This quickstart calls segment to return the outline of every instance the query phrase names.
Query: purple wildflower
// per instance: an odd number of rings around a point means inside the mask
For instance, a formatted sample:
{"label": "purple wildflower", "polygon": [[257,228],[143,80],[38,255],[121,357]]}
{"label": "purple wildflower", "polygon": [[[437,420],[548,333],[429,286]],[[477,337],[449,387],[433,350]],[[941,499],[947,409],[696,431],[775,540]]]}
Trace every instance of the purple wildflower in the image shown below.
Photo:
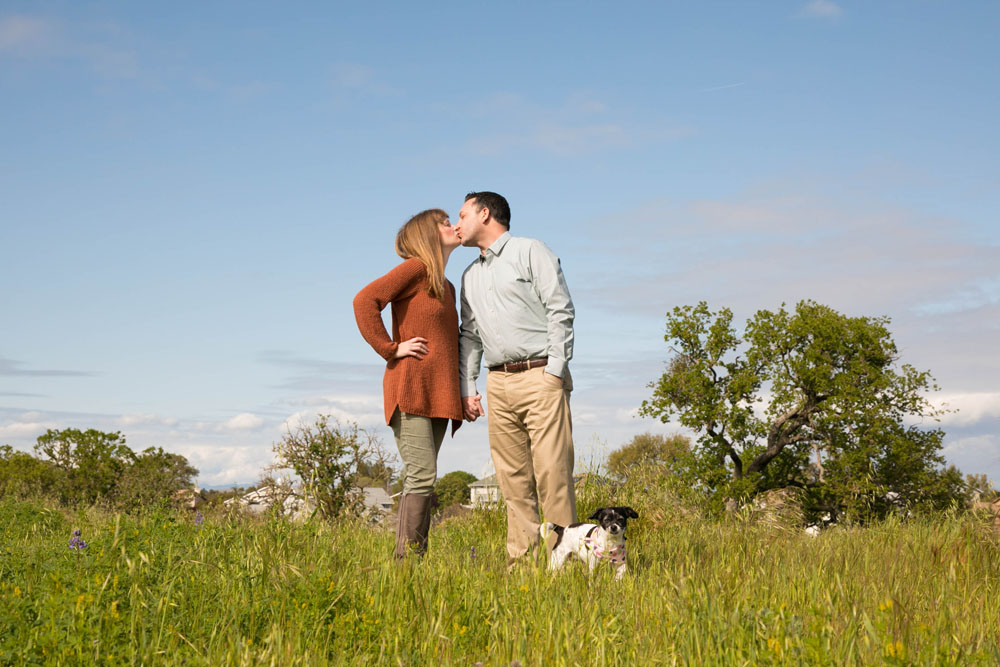
{"label": "purple wildflower", "polygon": [[200,527],[204,521],[204,516],[200,513],[199,513],[195,516],[194,520],[194,524],[196,527]]}
{"label": "purple wildflower", "polygon": [[477,549],[473,546],[471,549],[470,556],[471,560],[475,560],[477,555],[476,550]]}
{"label": "purple wildflower", "polygon": [[78,529],[73,531],[72,538],[69,543],[69,549],[78,551],[87,548],[87,543],[81,539],[81,530]]}

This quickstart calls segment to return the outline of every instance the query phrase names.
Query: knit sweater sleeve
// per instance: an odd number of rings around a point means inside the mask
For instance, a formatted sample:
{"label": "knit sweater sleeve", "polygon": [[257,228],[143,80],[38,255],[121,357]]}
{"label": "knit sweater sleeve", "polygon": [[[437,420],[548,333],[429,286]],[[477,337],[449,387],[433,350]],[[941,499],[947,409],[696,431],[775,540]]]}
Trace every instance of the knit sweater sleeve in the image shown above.
{"label": "knit sweater sleeve", "polygon": [[423,262],[415,258],[410,258],[400,264],[383,276],[375,280],[360,291],[353,300],[354,313],[359,330],[364,338],[378,354],[388,361],[394,358],[399,343],[393,341],[385,328],[380,312],[391,302],[413,293],[419,286],[426,274]]}

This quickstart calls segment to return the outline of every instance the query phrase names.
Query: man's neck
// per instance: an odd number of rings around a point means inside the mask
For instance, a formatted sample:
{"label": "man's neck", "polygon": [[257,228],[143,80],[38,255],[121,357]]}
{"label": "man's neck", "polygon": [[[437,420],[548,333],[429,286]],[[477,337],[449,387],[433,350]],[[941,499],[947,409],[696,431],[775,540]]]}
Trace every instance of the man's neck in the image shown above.
{"label": "man's neck", "polygon": [[478,246],[480,249],[482,255],[505,233],[509,230],[498,225],[496,229],[487,229],[485,233],[478,239]]}

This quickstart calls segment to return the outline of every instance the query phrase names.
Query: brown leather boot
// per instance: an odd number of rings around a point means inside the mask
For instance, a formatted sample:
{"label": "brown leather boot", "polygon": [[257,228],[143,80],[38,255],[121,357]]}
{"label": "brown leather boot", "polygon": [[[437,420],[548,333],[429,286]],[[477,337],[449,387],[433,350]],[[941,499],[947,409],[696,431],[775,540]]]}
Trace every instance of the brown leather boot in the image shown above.
{"label": "brown leather boot", "polygon": [[408,507],[415,527],[414,532],[413,547],[415,552],[421,555],[425,554],[427,550],[431,513],[433,508],[433,503],[436,498],[432,495],[411,494]]}
{"label": "brown leather boot", "polygon": [[420,554],[424,554],[427,550],[429,531],[432,513],[439,505],[437,494],[432,492],[430,495],[414,495],[413,498],[419,498],[422,511],[420,518],[420,522],[417,528],[417,545],[416,549]]}
{"label": "brown leather boot", "polygon": [[434,499],[433,495],[411,494],[404,494],[401,498],[398,513],[397,536],[396,549],[394,553],[395,558],[404,558],[409,548],[421,555],[426,554],[432,504]]}
{"label": "brown leather boot", "polygon": [[407,535],[409,531],[406,524],[407,516],[407,512],[406,514],[408,494],[401,494],[397,509],[397,520],[396,543],[394,554],[394,559],[400,559],[405,557],[407,550]]}

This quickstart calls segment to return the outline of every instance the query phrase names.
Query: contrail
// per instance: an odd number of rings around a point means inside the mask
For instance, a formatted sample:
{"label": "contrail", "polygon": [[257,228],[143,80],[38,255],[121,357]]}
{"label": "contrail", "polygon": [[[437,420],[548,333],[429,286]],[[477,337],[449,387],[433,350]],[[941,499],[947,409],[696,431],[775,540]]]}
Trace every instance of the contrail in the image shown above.
{"label": "contrail", "polygon": [[747,84],[747,82],[741,82],[735,83],[712,87],[700,90],[699,93],[704,93],[733,88],[743,86]]}

